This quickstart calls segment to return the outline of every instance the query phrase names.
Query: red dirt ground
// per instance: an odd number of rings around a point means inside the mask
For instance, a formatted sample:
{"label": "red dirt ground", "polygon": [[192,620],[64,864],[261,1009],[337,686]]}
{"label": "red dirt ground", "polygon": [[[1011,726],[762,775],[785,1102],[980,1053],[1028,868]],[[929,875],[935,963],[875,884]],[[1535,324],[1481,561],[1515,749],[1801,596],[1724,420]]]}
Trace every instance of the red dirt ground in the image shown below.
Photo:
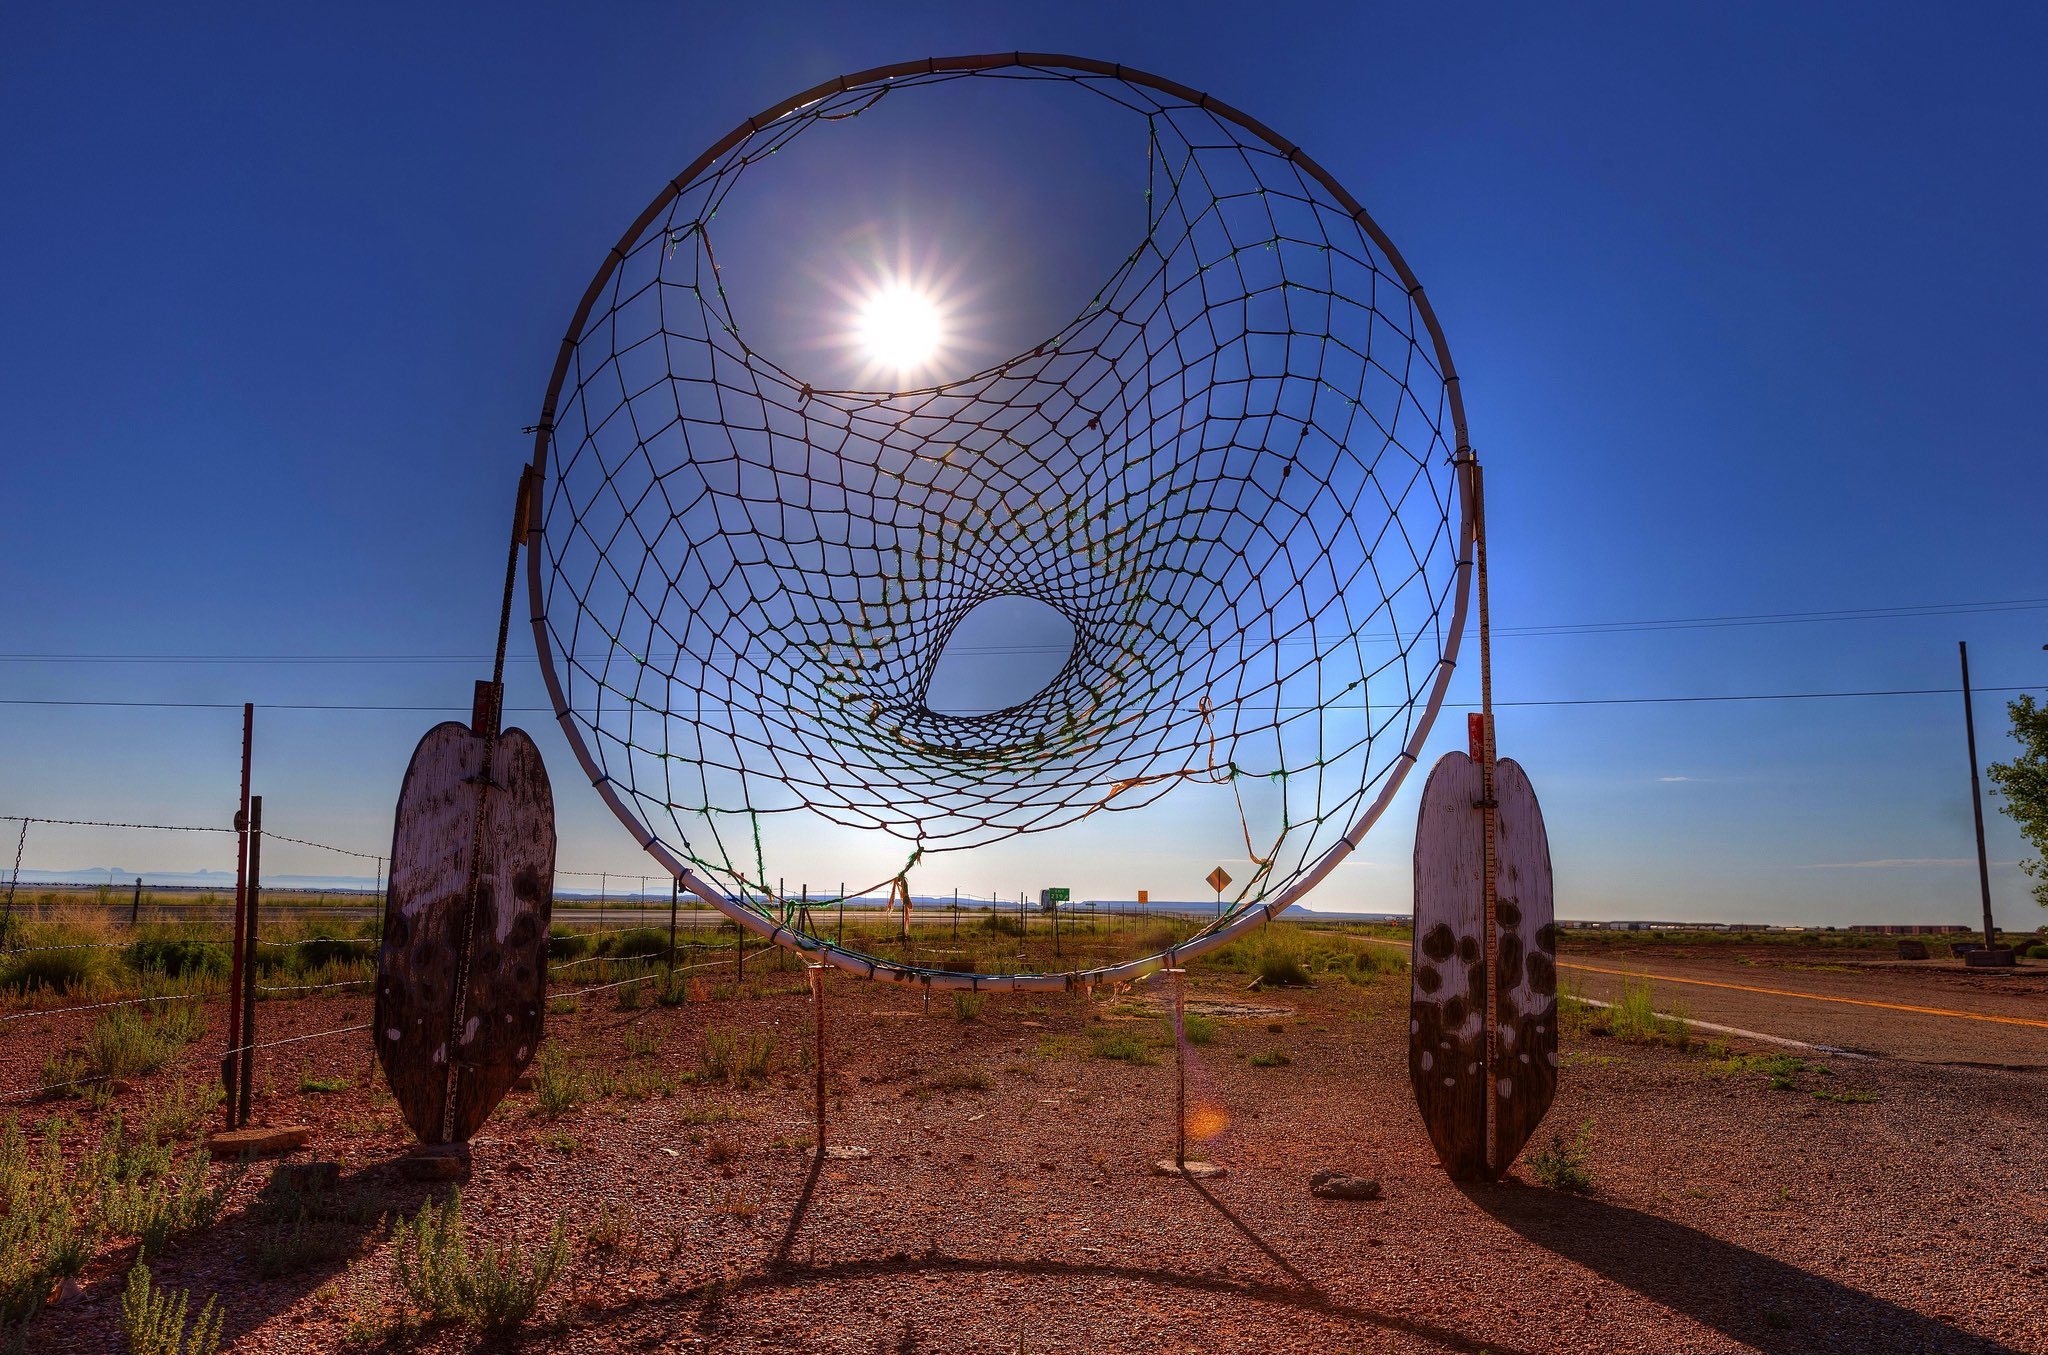
{"label": "red dirt ground", "polygon": [[[1171,1145],[1173,1059],[1140,1067],[1090,1054],[1091,1021],[1159,1025],[1107,1000],[989,996],[977,1021],[957,1022],[943,993],[925,1015],[915,994],[834,975],[829,981],[830,1144],[867,1147],[870,1156],[810,1166],[809,1010],[797,974],[770,978],[766,995],[625,1012],[603,993],[549,1027],[583,1067],[693,1069],[707,1023],[776,1033],[777,1069],[762,1087],[687,1086],[647,1100],[599,1099],[550,1121],[517,1092],[482,1131],[463,1203],[473,1236],[537,1238],[561,1215],[579,1240],[570,1274],[511,1348],[535,1351],[1589,1351],[2048,1351],[2048,1084],[2041,1073],[1834,1057],[1776,1091],[1755,1071],[1717,1075],[1701,1053],[1568,1038],[1559,1099],[1540,1138],[1585,1125],[1593,1192],[1570,1196],[1525,1182],[1461,1191],[1434,1164],[1405,1083],[1406,978],[1248,995],[1238,975],[1196,974],[1190,995],[1283,1009],[1221,1023],[1214,1042],[1191,1048],[1191,1099],[1222,1127],[1200,1150],[1229,1174],[1200,1185],[1151,1174]],[[367,1226],[354,1255],[264,1282],[251,1263],[259,1166],[212,1229],[176,1240],[151,1267],[159,1284],[220,1295],[232,1352],[472,1349],[459,1330],[388,1331],[395,1306],[382,1232]],[[335,1159],[375,1211],[413,1211],[429,1191],[390,1167],[409,1143],[360,1034],[266,1052],[259,1120],[313,1124],[309,1157]],[[29,1349],[54,1355],[120,1350],[119,1294],[132,1243],[97,1258],[82,1287],[30,1328]],[[29,1083],[72,1017],[13,1023],[0,1046],[0,1089]],[[265,1039],[366,1020],[367,997],[266,1003]],[[1307,1177],[1324,1166],[1380,1177],[1379,1202],[1324,1202],[1307,1194]],[[301,1070],[352,1079],[340,1094],[301,1094]],[[1812,1091],[1874,1091],[1870,1103],[1822,1101]],[[11,1102],[32,1120],[79,1103]],[[175,1073],[160,1073],[114,1102],[133,1105]],[[657,1041],[658,1053],[627,1055],[628,1030]],[[1284,1050],[1287,1066],[1252,1067],[1251,1054]],[[182,1071],[205,1074],[211,1055],[193,1050]],[[739,1118],[703,1124],[714,1106]]]}

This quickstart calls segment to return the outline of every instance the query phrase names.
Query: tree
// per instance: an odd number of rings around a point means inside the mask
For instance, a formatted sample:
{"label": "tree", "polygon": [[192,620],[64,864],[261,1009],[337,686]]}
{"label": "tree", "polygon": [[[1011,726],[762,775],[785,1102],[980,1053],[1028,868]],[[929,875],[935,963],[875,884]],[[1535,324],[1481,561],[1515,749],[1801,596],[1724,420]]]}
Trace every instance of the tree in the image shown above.
{"label": "tree", "polygon": [[2002,800],[2001,809],[2018,823],[2023,834],[2041,856],[2021,863],[2021,868],[2037,881],[2032,891],[2037,903],[2048,908],[2048,707],[2038,705],[2032,695],[2024,695],[2007,704],[2014,735],[2023,751],[2011,762],[1991,764],[1987,770],[1997,796]]}

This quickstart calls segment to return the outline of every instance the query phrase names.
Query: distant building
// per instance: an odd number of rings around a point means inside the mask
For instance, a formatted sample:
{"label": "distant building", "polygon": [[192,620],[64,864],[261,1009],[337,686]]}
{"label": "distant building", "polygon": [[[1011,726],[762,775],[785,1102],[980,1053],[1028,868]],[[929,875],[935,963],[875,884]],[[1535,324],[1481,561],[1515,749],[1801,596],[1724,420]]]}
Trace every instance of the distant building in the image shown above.
{"label": "distant building", "polygon": [[1955,934],[1973,932],[1974,928],[1960,924],[1854,924],[1847,929],[1859,933],[1891,935]]}

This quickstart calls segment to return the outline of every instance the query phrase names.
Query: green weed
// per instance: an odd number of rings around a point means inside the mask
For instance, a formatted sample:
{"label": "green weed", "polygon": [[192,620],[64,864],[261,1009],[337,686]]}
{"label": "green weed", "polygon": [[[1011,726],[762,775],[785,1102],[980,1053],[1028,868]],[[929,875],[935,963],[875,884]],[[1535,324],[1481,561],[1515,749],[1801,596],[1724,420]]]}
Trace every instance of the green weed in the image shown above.
{"label": "green weed", "polygon": [[138,1263],[131,1269],[123,1295],[120,1326],[131,1355],[213,1355],[219,1348],[223,1318],[215,1297],[210,1295],[195,1317],[188,1317],[189,1292],[155,1289],[146,1266]]}
{"label": "green weed", "polygon": [[548,1118],[557,1118],[584,1102],[588,1096],[588,1089],[570,1066],[570,1061],[558,1045],[544,1044],[531,1065],[534,1090],[538,1107]]}
{"label": "green weed", "polygon": [[1863,1104],[1874,1103],[1879,1099],[1877,1091],[1866,1089],[1844,1089],[1838,1090],[1822,1088],[1812,1090],[1810,1094],[1815,1098],[1824,1101],[1843,1104]]}
{"label": "green weed", "polygon": [[1148,1066],[1156,1062],[1149,1047],[1129,1026],[1120,1024],[1097,1029],[1091,1033],[1091,1051],[1094,1057],[1124,1061],[1136,1066]]}
{"label": "green weed", "polygon": [[698,1073],[701,1082],[729,1082],[743,1089],[765,1079],[773,1057],[775,1039],[772,1033],[745,1034],[733,1028],[712,1026],[705,1030],[700,1051]]}
{"label": "green weed", "polygon": [[1524,1160],[1531,1175],[1537,1182],[1551,1189],[1575,1193],[1585,1193],[1592,1189],[1593,1179],[1587,1165],[1591,1124],[1589,1119],[1583,1123],[1577,1133],[1569,1141],[1561,1132],[1552,1132],[1550,1145],[1528,1153]]}
{"label": "green weed", "polygon": [[457,1190],[442,1204],[427,1203],[413,1219],[401,1221],[394,1233],[393,1276],[402,1294],[432,1322],[456,1322],[483,1334],[501,1334],[523,1323],[566,1268],[571,1255],[567,1229],[557,1218],[544,1245],[531,1256],[516,1243],[504,1247],[470,1246],[461,1212],[461,1194]]}

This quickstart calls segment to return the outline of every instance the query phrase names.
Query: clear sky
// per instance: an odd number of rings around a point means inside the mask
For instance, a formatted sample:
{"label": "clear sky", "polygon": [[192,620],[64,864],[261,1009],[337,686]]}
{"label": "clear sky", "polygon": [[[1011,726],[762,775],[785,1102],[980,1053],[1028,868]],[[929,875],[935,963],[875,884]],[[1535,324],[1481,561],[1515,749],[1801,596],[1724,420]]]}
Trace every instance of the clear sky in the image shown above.
{"label": "clear sky", "polygon": [[[662,182],[746,115],[829,76],[910,57],[1014,48],[1092,54],[1204,88],[1301,144],[1369,207],[1429,289],[1457,358],[1488,479],[1502,701],[1952,688],[1959,637],[1984,688],[2048,682],[2043,456],[2033,392],[2048,339],[2040,153],[2048,123],[2034,68],[2048,20],[2031,8],[1519,7],[774,5],[283,8],[212,21],[146,7],[14,7],[0,23],[0,392],[2,698],[463,707],[492,643],[508,499],[564,326],[601,256]],[[1822,922],[1973,920],[1977,902],[1959,699],[1939,696],[1503,708],[1499,745],[1529,768],[1550,822],[1560,914]],[[237,714],[218,710],[0,704],[0,813],[204,823],[224,819],[235,794]],[[258,786],[282,830],[378,852],[407,757],[429,712],[262,710]],[[1065,881],[1080,895],[1192,897],[1229,845],[1199,830],[1132,843],[1088,828],[1048,867],[1036,842],[924,873],[919,890],[1015,891]],[[581,779],[550,717],[523,713],[554,770],[565,867],[639,874],[651,867]],[[37,831],[25,864],[180,869],[226,864],[217,839]],[[1416,778],[1389,818],[1316,900],[1322,907],[1404,908]],[[1608,630],[1597,624],[2025,601],[2036,605],[1942,615]],[[1988,818],[2000,920],[2034,926],[2015,831]],[[515,625],[508,705],[545,705],[528,634]],[[329,874],[345,861],[279,845],[271,870]],[[973,264],[1028,276],[1061,266],[1058,240],[1032,255]],[[1977,708],[1986,760],[2008,751],[1997,694]],[[841,165],[832,192],[885,191]],[[1457,718],[1440,723],[1436,749],[1462,744]]]}

